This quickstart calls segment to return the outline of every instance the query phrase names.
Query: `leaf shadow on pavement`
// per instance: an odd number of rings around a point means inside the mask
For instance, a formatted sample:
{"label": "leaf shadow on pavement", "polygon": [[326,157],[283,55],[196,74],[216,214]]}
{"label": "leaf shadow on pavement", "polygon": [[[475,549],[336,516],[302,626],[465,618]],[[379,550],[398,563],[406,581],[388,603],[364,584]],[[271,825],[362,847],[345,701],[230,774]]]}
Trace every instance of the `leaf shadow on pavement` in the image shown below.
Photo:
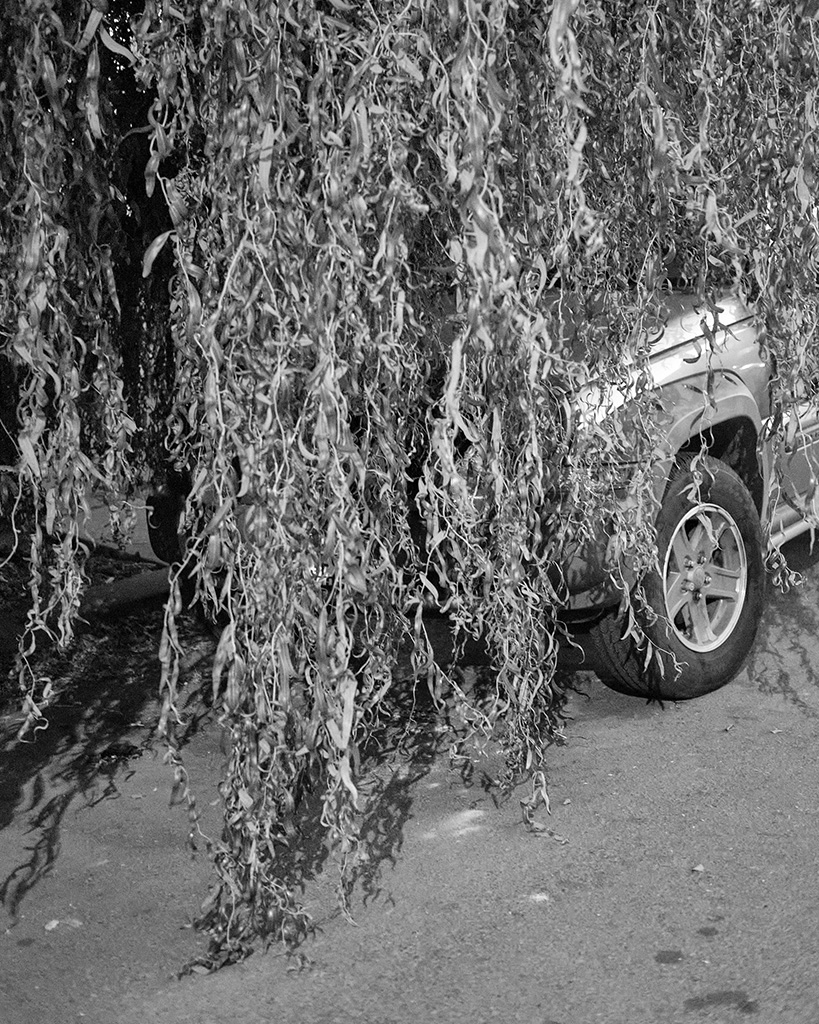
{"label": "leaf shadow on pavement", "polygon": [[[165,601],[159,597],[128,605],[118,605],[115,612],[95,615],[78,628],[76,640],[65,654],[47,646],[33,657],[34,671],[53,680],[57,696],[45,713],[44,726],[21,740],[15,735],[21,722],[16,695],[6,692],[0,727],[0,833],[11,828],[25,836],[24,856],[12,864],[6,859],[0,872],[0,904],[14,923],[27,894],[52,871],[60,855],[61,835],[68,808],[80,801],[87,807],[120,796],[116,783],[128,777],[129,762],[149,750],[155,752],[160,669],[157,657]],[[359,885],[365,903],[380,897],[384,866],[394,866],[403,846],[404,828],[412,815],[413,789],[449,742],[442,714],[423,682],[415,683],[408,671],[403,671],[388,694],[376,728],[361,751],[363,811],[360,834],[366,842],[367,854],[353,863],[346,886]],[[329,855],[320,785],[311,790],[307,779],[302,802],[295,817],[293,842],[280,850],[281,881],[302,890],[324,870]],[[210,686],[191,687],[179,741],[183,750],[199,729],[214,721],[216,711],[209,706]],[[188,665],[197,646],[206,664],[216,641],[193,613],[181,621],[181,638]],[[433,638],[436,660],[446,664],[451,654],[451,633],[444,623]],[[6,643],[0,672],[6,677],[13,658],[13,649]],[[0,613],[19,617],[19,608],[6,608],[4,601]]]}
{"label": "leaf shadow on pavement", "polygon": [[[22,719],[15,695],[5,694],[5,714],[0,721],[0,832],[13,825],[28,834],[24,859],[0,878],[0,902],[13,922],[26,895],[52,870],[59,856],[62,824],[69,806],[79,797],[87,807],[119,795],[115,778],[131,760],[152,747],[150,723],[141,721],[148,711],[154,717],[159,683],[158,640],[162,624],[163,602],[156,598],[131,607],[127,613],[82,624],[70,649],[62,653],[49,646],[31,656],[33,671],[54,681],[57,696],[44,714],[43,725],[21,740],[17,734]],[[10,666],[2,665],[5,677]]]}
{"label": "leaf shadow on pavement", "polygon": [[811,592],[819,559],[819,544],[812,544],[810,534],[804,534],[782,547],[789,569],[797,574],[796,579],[778,591],[768,579],[767,601],[758,636],[748,660],[747,670],[759,691],[766,696],[778,696],[810,718],[819,718],[819,713],[810,701],[805,699],[806,685],[819,678],[819,617],[815,597]]}
{"label": "leaf shadow on pavement", "polygon": [[[154,747],[160,670],[157,657],[163,614],[163,600],[159,597],[119,607],[112,614],[94,616],[80,628],[71,650],[63,655],[49,649],[36,656],[35,670],[53,679],[59,696],[46,712],[47,725],[21,741],[15,735],[20,716],[0,718],[0,833],[13,824],[28,833],[24,859],[0,872],[0,902],[13,922],[25,897],[53,868],[59,856],[63,822],[70,805],[79,799],[89,808],[101,800],[118,798],[117,780],[127,778],[128,762]],[[378,724],[361,751],[363,815],[360,825],[363,855],[353,859],[343,885],[348,894],[358,885],[365,905],[382,897],[384,868],[394,867],[403,847],[405,827],[412,817],[413,790],[452,743],[451,720],[434,701],[424,682],[414,682],[406,660],[383,704]],[[293,842],[279,850],[282,882],[301,891],[324,870],[329,855],[320,784],[311,788],[306,779],[303,800],[295,816]],[[183,750],[202,724],[216,716],[208,704],[209,686],[190,687],[184,728],[178,738]],[[193,613],[180,622],[187,663],[197,648],[205,661],[213,651],[214,639]],[[453,655],[452,629],[445,617],[433,617],[426,623],[436,662],[449,666]],[[478,667],[492,689],[487,651],[473,642],[459,660],[460,667]],[[468,766],[460,773],[463,785],[477,785],[496,800],[497,780]]]}
{"label": "leaf shadow on pavement", "polygon": [[[346,913],[351,916],[352,895],[358,890],[364,906],[383,897],[385,870],[395,867],[403,847],[405,827],[411,819],[415,785],[430,771],[436,758],[447,746],[440,714],[424,684],[401,678],[387,696],[379,723],[359,752],[360,764],[356,779],[360,797],[361,814],[357,854],[344,858],[334,856],[322,818],[324,807],[322,782],[307,780],[288,829],[289,844],[276,845],[276,875],[279,882],[300,902],[323,875],[324,882],[331,882],[330,867],[335,863],[338,868],[336,895],[317,916],[310,909],[304,919],[296,903],[292,908],[302,923],[296,929],[284,924],[288,949],[301,963],[303,942],[321,932],[325,922]],[[208,972],[252,954],[252,946],[226,953],[212,944],[207,954],[182,967],[181,974],[199,970]],[[210,924],[206,915],[199,919],[200,926]]]}
{"label": "leaf shadow on pavement", "polygon": [[[335,859],[339,868],[336,892],[340,898],[329,912],[331,918],[348,911],[353,893],[358,890],[365,906],[383,895],[384,871],[396,865],[404,843],[405,826],[411,820],[415,785],[430,772],[437,757],[447,749],[451,741],[446,710],[435,701],[425,681],[413,678],[406,651],[399,658],[392,686],[383,699],[369,734],[359,748],[355,776],[360,798],[361,815],[356,833],[359,839],[355,854],[342,858],[334,858],[322,818],[324,808],[323,781],[304,777],[300,799],[287,827],[289,843],[276,846],[276,876],[289,892],[304,894]],[[452,651],[451,632],[445,623],[437,627],[431,640],[436,661],[447,665]],[[322,929],[319,920],[312,918],[303,933],[288,935],[294,950],[301,940]],[[201,961],[209,970],[218,965],[206,957]]]}
{"label": "leaf shadow on pavement", "polygon": [[412,816],[413,788],[431,769],[436,757],[449,745],[441,714],[424,684],[409,678],[400,682],[390,694],[382,727],[374,732],[362,753],[371,781],[366,797],[366,807],[360,833],[366,844],[366,853],[354,869],[351,884],[360,884],[364,905],[379,898],[384,865],[395,867],[403,845],[405,827]]}

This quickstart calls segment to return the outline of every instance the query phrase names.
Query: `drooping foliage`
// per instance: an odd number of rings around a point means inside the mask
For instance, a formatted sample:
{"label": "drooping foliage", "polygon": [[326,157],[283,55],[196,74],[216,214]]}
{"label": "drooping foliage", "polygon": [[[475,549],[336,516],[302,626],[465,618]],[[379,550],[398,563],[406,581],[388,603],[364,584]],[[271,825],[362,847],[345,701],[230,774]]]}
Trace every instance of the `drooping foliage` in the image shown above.
{"label": "drooping foliage", "polygon": [[83,581],[81,533],[91,487],[101,486],[110,500],[115,529],[127,530],[133,513],[122,500],[144,464],[145,438],[154,432],[145,398],[158,390],[151,383],[161,358],[138,358],[165,332],[151,328],[163,315],[145,307],[148,288],[139,287],[123,318],[120,299],[129,291],[129,250],[143,252],[147,241],[140,238],[126,197],[128,137],[132,115],[144,126],[144,113],[122,101],[135,95],[125,49],[115,42],[103,20],[103,6],[33,3],[4,5],[0,18],[3,51],[0,113],[4,154],[0,158],[0,304],[3,328],[0,361],[3,376],[4,448],[12,454],[14,481],[4,476],[3,515],[30,530],[31,630],[21,646],[21,682],[33,714],[48,697],[26,667],[38,623],[69,644]]}
{"label": "drooping foliage", "polygon": [[[370,0],[147,0],[126,29],[125,6],[33,0],[0,15],[6,69],[0,111],[8,144],[0,155],[2,352],[20,384],[18,455],[12,499],[32,510],[32,626],[58,613],[58,633],[67,642],[82,580],[78,532],[87,486],[95,481],[119,494],[146,464],[168,463],[189,475],[186,562],[175,578],[162,645],[165,730],[171,740],[179,695],[178,615],[188,574],[221,630],[212,677],[231,751],[224,784],[225,832],[215,851],[219,883],[205,918],[219,949],[238,956],[258,935],[293,937],[305,922],[279,869],[305,789],[318,786],[329,836],[352,869],[359,844],[361,749],[392,686],[399,646],[411,640],[416,671],[442,696],[461,700],[475,730],[500,730],[512,778],[527,772],[534,782],[530,812],[544,791],[545,748],[560,734],[560,692],[555,683],[557,615],[566,595],[561,570],[574,547],[610,521],[612,555],[628,552],[637,569],[652,562],[651,467],[667,451],[641,418],[576,417],[572,400],[581,388],[640,387],[669,288],[696,289],[704,302],[706,338],[716,329],[719,292],[731,287],[756,302],[779,370],[774,399],[782,431],[815,366],[817,24],[812,4],[737,0]],[[484,637],[494,662],[494,695],[473,707],[452,678],[431,665],[421,609],[431,600],[444,605],[462,633]],[[20,660],[21,686],[33,716],[44,713],[50,695]],[[130,73],[139,87],[127,101],[122,80]]]}

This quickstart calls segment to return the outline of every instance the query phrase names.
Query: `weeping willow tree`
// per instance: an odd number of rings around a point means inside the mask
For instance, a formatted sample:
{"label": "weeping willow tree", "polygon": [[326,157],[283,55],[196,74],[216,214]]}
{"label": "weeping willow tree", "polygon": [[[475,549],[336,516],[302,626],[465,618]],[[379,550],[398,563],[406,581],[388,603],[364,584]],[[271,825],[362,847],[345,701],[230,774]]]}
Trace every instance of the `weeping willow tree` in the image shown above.
{"label": "weeping willow tree", "polygon": [[[398,647],[410,641],[416,674],[441,698],[459,701],[474,731],[501,738],[511,779],[530,778],[529,815],[545,797],[545,750],[561,733],[561,691],[554,678],[566,554],[611,516],[615,547],[647,567],[654,557],[650,476],[660,442],[639,416],[628,434],[609,421],[573,425],[571,397],[591,382],[604,389],[647,378],[648,338],[670,287],[694,289],[708,305],[727,287],[754,301],[777,367],[775,405],[784,423],[806,375],[816,375],[816,4],[779,0],[412,0],[146,0],[129,23],[125,4],[26,0],[0,15],[4,70],[0,108],[6,144],[0,153],[2,355],[19,386],[17,463],[4,469],[4,514],[30,516],[31,611],[18,662],[19,686],[32,724],[46,713],[52,690],[28,665],[38,627],[69,644],[84,578],[80,528],[90,485],[123,496],[147,466],[170,465],[191,478],[184,520],[187,560],[174,576],[161,646],[164,731],[173,746],[181,689],[177,621],[188,576],[221,630],[212,677],[231,751],[223,785],[224,833],[214,852],[218,881],[204,919],[220,955],[240,956],[260,937],[296,938],[307,922],[280,870],[305,789],[318,786],[328,836],[350,872],[360,851],[362,746],[377,725],[392,687]],[[461,636],[483,636],[492,657],[494,691],[478,705],[432,659],[421,611],[431,600],[446,607]],[[627,504],[611,510],[621,460],[638,463]],[[125,145],[135,132],[147,144],[136,178],[123,172]]]}

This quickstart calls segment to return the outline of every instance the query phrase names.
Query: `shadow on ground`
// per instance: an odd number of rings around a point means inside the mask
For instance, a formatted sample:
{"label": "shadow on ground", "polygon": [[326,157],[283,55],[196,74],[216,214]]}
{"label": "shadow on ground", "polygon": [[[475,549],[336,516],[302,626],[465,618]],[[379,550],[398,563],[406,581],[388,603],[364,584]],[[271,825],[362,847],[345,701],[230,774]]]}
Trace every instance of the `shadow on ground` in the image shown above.
{"label": "shadow on ground", "polygon": [[[16,732],[23,717],[18,712],[16,694],[6,692],[6,714],[0,720],[0,832],[11,827],[25,835],[24,856],[0,862],[0,903],[14,923],[27,894],[54,870],[60,854],[62,832],[70,805],[88,808],[119,796],[118,787],[137,770],[137,759],[147,752],[161,754],[155,732],[158,719],[160,671],[157,656],[163,616],[163,595],[131,603],[116,598],[117,587],[126,595],[138,592],[133,574],[110,583],[114,597],[99,604],[115,609],[107,614],[93,614],[78,630],[76,641],[65,655],[49,648],[38,652],[31,665],[39,677],[53,679],[59,696],[48,708],[41,728],[19,740]],[[361,834],[368,846],[368,859],[358,861],[351,880],[360,885],[366,901],[379,898],[382,867],[394,864],[402,848],[404,827],[412,814],[412,787],[428,770],[446,742],[440,712],[424,684],[414,685],[407,665],[383,705],[380,721],[362,753],[365,805]],[[180,639],[186,652],[188,701],[180,737],[182,752],[200,728],[220,734],[214,711],[208,705],[210,666],[216,640],[193,612],[180,621]],[[328,854],[320,786],[314,794],[307,792],[296,823],[299,840],[280,852],[281,879],[302,889],[323,870]],[[445,664],[452,655],[452,636],[445,619],[432,619],[430,632],[437,659]],[[0,599],[0,614],[19,627],[24,619],[18,603],[8,602],[14,591],[7,571]],[[6,641],[1,652],[4,677],[11,667],[15,648]],[[472,644],[465,656],[474,663],[485,662],[485,653]],[[168,790],[171,794],[173,775],[168,769]]]}
{"label": "shadow on ground", "polygon": [[789,569],[797,575],[779,589],[769,579],[766,607],[756,643],[748,661],[747,671],[763,695],[778,695],[811,718],[819,718],[819,713],[806,697],[805,683],[819,679],[819,606],[817,600],[816,567],[819,563],[819,545],[811,545],[810,534],[805,534],[784,546],[783,551]]}
{"label": "shadow on ground", "polygon": [[61,828],[68,807],[78,796],[88,807],[116,794],[115,776],[150,746],[150,722],[142,720],[155,712],[159,675],[156,653],[162,618],[162,603],[154,600],[132,609],[130,614],[91,623],[81,629],[70,651],[62,655],[53,650],[34,657],[32,667],[39,677],[53,678],[59,689],[55,703],[48,708],[42,726],[22,740],[16,736],[22,716],[14,713],[13,698],[7,694],[7,714],[0,725],[0,831],[17,819],[27,816],[26,829],[30,837],[25,860],[18,864],[0,882],[0,901],[13,920],[26,894],[52,870],[59,854]]}

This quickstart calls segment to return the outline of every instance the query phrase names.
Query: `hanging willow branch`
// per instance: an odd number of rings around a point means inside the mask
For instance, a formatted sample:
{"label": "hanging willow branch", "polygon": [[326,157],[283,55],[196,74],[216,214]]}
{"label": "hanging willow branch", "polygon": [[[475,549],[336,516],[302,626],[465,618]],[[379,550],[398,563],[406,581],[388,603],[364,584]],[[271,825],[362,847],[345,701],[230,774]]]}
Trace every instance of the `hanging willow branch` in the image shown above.
{"label": "hanging willow branch", "polygon": [[[308,925],[295,897],[299,811],[311,791],[349,882],[361,844],[363,750],[392,688],[399,645],[409,640],[417,674],[428,672],[435,694],[458,701],[474,732],[501,737],[512,781],[525,774],[534,782],[527,815],[545,798],[545,749],[560,736],[562,693],[554,677],[564,568],[571,552],[611,522],[611,548],[640,569],[654,562],[651,473],[665,452],[648,416],[648,339],[662,323],[663,295],[671,288],[695,289],[716,316],[719,292],[730,287],[756,302],[779,373],[773,398],[783,436],[806,377],[816,375],[816,23],[806,5],[726,0],[551,0],[417,0],[410,2],[147,0],[122,51],[148,101],[149,149],[136,210],[162,196],[167,215],[143,248],[145,280],[172,263],[167,313],[175,370],[170,392],[150,366],[157,337],[141,351],[139,387],[123,378],[117,344],[118,275],[109,250],[124,219],[107,182],[119,116],[99,72],[101,47],[112,53],[114,12],[82,4],[77,22],[59,21],[60,5],[45,0],[1,21],[9,71],[0,108],[11,147],[2,159],[2,350],[22,380],[17,488],[32,508],[32,625],[58,613],[57,634],[67,641],[81,586],[77,524],[91,477],[122,490],[145,450],[130,455],[134,422],[122,395],[148,395],[148,407],[168,410],[168,460],[191,484],[185,513],[186,559],[174,583],[162,641],[163,727],[185,780],[173,733],[180,700],[178,618],[187,577],[221,629],[212,682],[230,744],[223,833],[215,854],[219,882],[203,918],[214,939],[210,963],[241,957],[258,937],[296,939]],[[483,637],[493,659],[494,689],[478,703],[432,663],[421,610],[431,600],[446,608],[460,635]],[[613,418],[577,423],[572,400],[583,387],[605,394],[635,381],[638,396],[629,430]],[[614,503],[623,460],[637,465],[625,502]],[[30,710],[40,714],[49,693],[23,676]],[[615,557],[610,571],[632,600]]]}
{"label": "hanging willow branch", "polygon": [[19,383],[17,451],[19,455],[13,501],[14,511],[28,510],[31,525],[30,564],[31,607],[18,661],[20,684],[30,716],[39,717],[51,697],[51,681],[36,679],[27,664],[40,628],[66,646],[71,640],[83,582],[80,537],[91,484],[100,484],[113,495],[127,491],[129,439],[135,425],[124,407],[117,352],[111,343],[111,331],[120,313],[111,253],[119,231],[106,173],[107,141],[101,124],[99,43],[93,30],[101,16],[89,5],[78,4],[68,15],[50,2],[4,7],[0,26],[7,58],[2,109],[7,146],[3,146],[0,212],[3,335],[1,352]]}

